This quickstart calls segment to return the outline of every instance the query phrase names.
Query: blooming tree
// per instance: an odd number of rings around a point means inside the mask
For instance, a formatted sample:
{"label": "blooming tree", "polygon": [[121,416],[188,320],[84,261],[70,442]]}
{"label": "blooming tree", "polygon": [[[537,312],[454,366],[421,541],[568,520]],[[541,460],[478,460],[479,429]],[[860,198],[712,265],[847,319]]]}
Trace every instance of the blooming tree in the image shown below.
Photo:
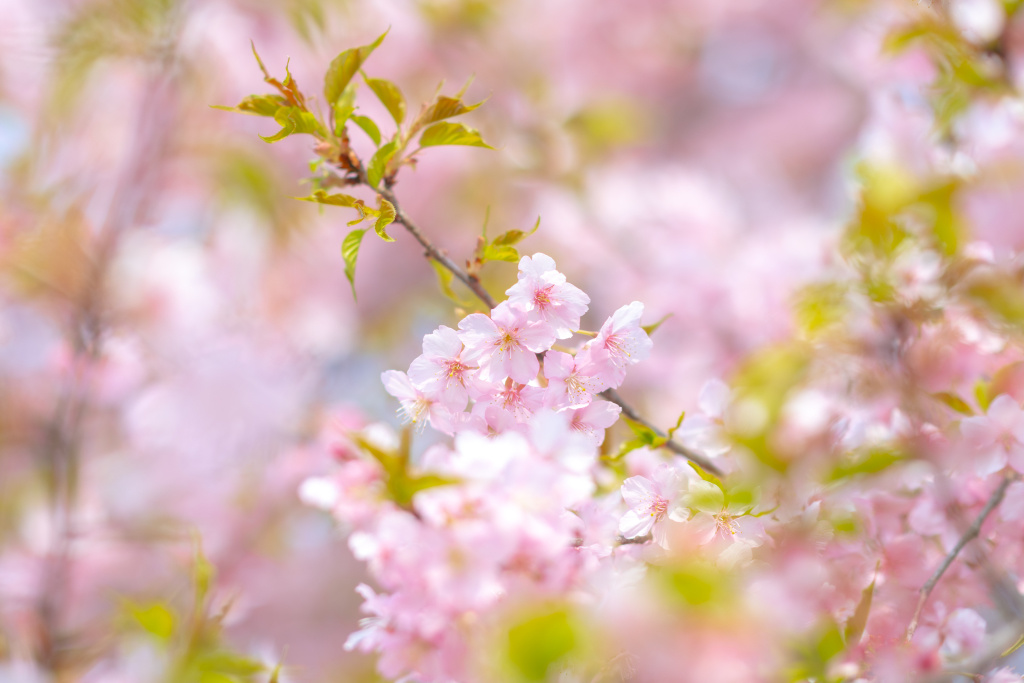
{"label": "blooming tree", "polygon": [[[273,238],[245,238],[249,217],[227,211],[226,229],[184,239],[201,189],[167,160],[217,167],[181,129],[197,116],[178,81],[208,61],[180,62],[212,26],[229,26],[249,9],[123,0],[83,5],[55,42],[68,50],[51,103],[14,89],[40,117],[40,143],[3,183],[3,338],[0,425],[0,680],[306,680],[316,676],[290,665],[289,644],[309,642],[299,661],[364,652],[384,680],[432,683],[503,681],[1017,681],[1024,630],[1024,301],[1020,263],[1022,12],[1014,0],[732,3],[660,0],[628,9],[431,2],[416,10],[449,50],[463,30],[481,32],[495,91],[488,105],[441,86],[415,113],[403,82],[435,54],[399,7],[389,33],[364,18],[375,39],[336,55],[319,83],[297,59],[279,71],[254,23],[252,52],[268,91],[219,108],[252,115],[274,155],[236,162],[210,186],[243,188],[273,218]],[[74,121],[76,85],[102,63],[138,63],[135,124],[72,136],[89,154],[114,157],[111,188],[66,205],[49,179],[77,158],[42,144]],[[444,202],[475,182],[544,213],[543,229],[481,230],[472,249],[445,243],[457,213]],[[369,323],[349,338],[337,319],[357,305],[379,310],[378,328],[398,324],[400,342],[361,375],[328,350],[384,334]],[[302,203],[279,204],[265,170],[296,150],[313,156]],[[454,176],[443,160],[466,156],[476,165],[495,140],[506,164],[495,177]],[[288,11],[306,41],[327,21],[319,3],[297,3]],[[289,623],[292,599],[334,627],[294,626],[272,636],[263,621]],[[545,92],[523,64],[532,52],[558,68]],[[325,573],[345,545],[363,569],[338,579]],[[313,204],[323,228],[305,239],[291,217]],[[582,107],[582,93],[613,84],[629,97]],[[284,547],[295,573],[260,568],[270,546]],[[641,154],[637,136],[657,128],[675,146]],[[642,43],[652,52],[623,70],[621,57]],[[238,632],[248,625],[273,644],[260,650]],[[653,101],[663,120],[644,120],[635,102]],[[374,401],[397,411],[398,420],[374,421]],[[152,222],[165,195],[179,213]],[[492,223],[515,224],[524,217],[499,208]],[[511,188],[514,167],[539,187]],[[122,127],[134,132],[129,144],[106,145]],[[386,57],[402,78],[378,78]],[[324,388],[332,371],[343,375],[334,394]]]}

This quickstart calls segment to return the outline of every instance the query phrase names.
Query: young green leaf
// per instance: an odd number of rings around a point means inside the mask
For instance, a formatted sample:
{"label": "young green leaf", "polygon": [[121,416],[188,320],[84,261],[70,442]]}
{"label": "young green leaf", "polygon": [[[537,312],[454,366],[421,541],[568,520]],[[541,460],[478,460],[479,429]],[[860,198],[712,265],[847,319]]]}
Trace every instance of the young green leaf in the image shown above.
{"label": "young green leaf", "polygon": [[356,296],[354,281],[356,263],[362,239],[367,229],[357,229],[349,232],[344,239],[342,245],[342,254],[345,265],[345,274],[350,283],[354,300]]}
{"label": "young green leaf", "polygon": [[175,627],[175,616],[166,605],[158,602],[143,606],[130,605],[129,609],[133,618],[148,632],[162,640],[168,640],[173,634]]}
{"label": "young green leaf", "polygon": [[387,165],[397,150],[397,143],[393,141],[380,147],[373,156],[370,161],[367,170],[367,175],[369,183],[372,187],[377,187],[380,181],[385,174]]}
{"label": "young green leaf", "polygon": [[358,125],[371,139],[375,146],[379,146],[381,141],[381,134],[379,129],[375,123],[368,117],[360,115],[355,115],[351,117],[352,121]]}
{"label": "young green leaf", "polygon": [[875,585],[875,579],[863,590],[861,598],[853,614],[845,626],[844,637],[847,647],[855,647],[859,642],[865,629],[870,611]]}
{"label": "young green leaf", "polygon": [[464,114],[474,110],[482,105],[483,101],[469,105],[463,103],[461,99],[441,95],[437,97],[434,103],[427,107],[416,120],[416,127],[426,126],[445,119]]}
{"label": "young green leaf", "polygon": [[306,197],[295,197],[295,199],[329,205],[349,207],[355,207],[361,200],[346,194],[329,194],[324,190],[321,189]]}
{"label": "young green leaf", "polygon": [[439,284],[443,293],[452,301],[461,307],[465,307],[471,304],[460,299],[451,286],[454,279],[454,274],[442,264],[436,260],[430,259],[430,263],[436,272]]}
{"label": "young green leaf", "polygon": [[458,145],[475,146],[494,149],[482,139],[479,132],[460,123],[442,122],[433,125],[426,129],[420,138],[419,145],[423,147],[446,145]]}
{"label": "young green leaf", "polygon": [[260,136],[265,142],[272,143],[294,134],[309,134],[323,137],[324,132],[321,125],[312,114],[297,107],[282,107],[274,115],[275,121],[283,128],[277,133],[268,137]]}
{"label": "young green leaf", "polygon": [[386,242],[393,242],[394,238],[390,237],[385,230],[387,226],[394,222],[396,215],[396,208],[387,200],[381,195],[380,200],[379,215],[374,225],[375,232]]}
{"label": "young green leaf", "polygon": [[490,244],[484,247],[481,258],[485,261],[498,261],[517,262],[520,257],[518,252],[514,247]]}
{"label": "young green leaf", "polygon": [[649,336],[656,330],[669,318],[673,316],[673,313],[668,313],[654,323],[641,327]]}
{"label": "young green leaf", "polygon": [[950,392],[938,392],[931,395],[936,399],[955,411],[968,416],[974,415],[974,411],[962,398],[955,394]]}
{"label": "young green leaf", "polygon": [[270,76],[264,64],[256,51],[255,44],[251,41],[252,50],[262,73],[263,73],[265,82],[273,86],[278,90],[288,103],[304,111],[308,111],[305,102],[304,96],[299,89],[286,64],[286,75],[284,83]]}
{"label": "young green leaf", "polygon": [[331,63],[325,76],[324,92],[327,103],[333,106],[351,80],[371,53],[379,46],[387,34],[387,30],[372,43],[364,46],[343,51]]}
{"label": "young green leaf", "polygon": [[[538,218],[533,228],[528,232],[515,229],[507,231],[494,239],[491,243],[494,246],[511,246],[516,244],[526,237],[530,236],[536,232],[540,224],[540,218]],[[484,235],[486,238],[486,229]]]}
{"label": "young green leaf", "polygon": [[401,126],[406,114],[406,103],[404,97],[398,87],[393,83],[385,79],[369,78],[364,76],[364,79],[367,84],[387,109],[398,126]]}
{"label": "young green leaf", "polygon": [[335,135],[342,136],[345,124],[353,114],[355,107],[355,95],[356,91],[355,84],[349,84],[342,92],[338,99],[333,105]]}
{"label": "young green leaf", "polygon": [[255,115],[273,117],[281,107],[288,106],[288,101],[283,97],[279,95],[267,95],[251,95],[246,97],[235,107],[220,105],[211,105],[212,108],[227,111],[251,114]]}

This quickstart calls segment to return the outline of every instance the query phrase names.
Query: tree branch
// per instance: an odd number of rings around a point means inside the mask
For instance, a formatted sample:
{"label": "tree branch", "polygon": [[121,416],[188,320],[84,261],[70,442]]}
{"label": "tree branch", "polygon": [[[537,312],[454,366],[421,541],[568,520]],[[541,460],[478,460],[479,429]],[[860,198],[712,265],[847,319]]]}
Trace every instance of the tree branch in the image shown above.
{"label": "tree branch", "polygon": [[[392,204],[396,213],[395,223],[399,223],[424,247],[427,257],[439,263],[463,283],[490,309],[496,308],[497,303],[476,277],[466,272],[441,250],[436,247],[402,209],[397,197],[386,181],[382,181],[381,187],[375,188],[369,182],[364,166],[356,159],[348,159],[349,163],[358,177],[359,183],[374,191]],[[702,455],[670,439],[663,446],[697,465],[706,471],[720,477],[724,475],[721,469]],[[623,415],[633,421],[643,425],[661,437],[666,437],[665,433],[647,421],[613,389],[608,389],[598,395],[621,407]],[[330,171],[338,177],[347,180],[347,172],[328,164]]]}
{"label": "tree branch", "polygon": [[921,613],[926,602],[938,582],[967,544],[978,537],[982,526],[989,515],[1002,501],[1009,485],[1016,480],[1017,476],[1006,476],[993,493],[978,516],[963,534],[932,575],[919,591],[919,599],[912,619],[906,634],[906,642],[911,640],[917,627]]}
{"label": "tree branch", "polygon": [[[702,455],[672,440],[668,440],[664,445],[664,447],[694,463],[706,471],[720,477],[725,476],[720,468]],[[665,433],[650,423],[635,411],[618,393],[615,389],[609,388],[598,395],[614,403],[620,407],[624,416],[633,421],[641,424],[655,433],[660,437],[666,437]]]}

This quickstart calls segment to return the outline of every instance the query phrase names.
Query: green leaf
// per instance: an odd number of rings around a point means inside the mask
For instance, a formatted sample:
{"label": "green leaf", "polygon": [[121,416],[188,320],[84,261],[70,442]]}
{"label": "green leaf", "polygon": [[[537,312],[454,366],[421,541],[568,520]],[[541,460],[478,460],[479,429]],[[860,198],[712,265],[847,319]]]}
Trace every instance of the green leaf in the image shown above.
{"label": "green leaf", "polygon": [[352,115],[355,109],[355,99],[356,91],[355,84],[349,84],[342,92],[337,101],[333,104],[335,135],[342,136],[344,129],[346,123]]}
{"label": "green leaf", "polygon": [[416,120],[416,126],[417,128],[429,125],[442,120],[467,113],[474,110],[482,105],[483,101],[470,105],[463,103],[461,99],[444,96],[438,96],[434,103],[425,109]]}
{"label": "green leaf", "polygon": [[173,635],[175,623],[175,617],[167,606],[160,603],[155,603],[145,606],[130,606],[132,616],[146,631],[163,640],[167,640]]}
{"label": "green leaf", "polygon": [[874,578],[871,583],[862,591],[862,595],[854,613],[846,624],[845,631],[845,641],[849,647],[853,647],[858,644],[866,626],[871,606],[875,584]]}
{"label": "green leaf", "polygon": [[668,313],[654,323],[648,325],[642,326],[642,329],[649,335],[653,334],[666,320],[673,316],[673,313]]}
{"label": "green leaf", "polygon": [[406,114],[406,102],[399,88],[393,83],[385,79],[367,78],[364,75],[364,79],[367,84],[387,109],[398,126],[401,126]]}
{"label": "green leaf", "polygon": [[709,608],[727,601],[729,590],[726,576],[712,565],[702,561],[688,561],[681,564],[664,566],[654,572],[654,577],[661,579],[669,597],[691,608]]}
{"label": "green leaf", "polygon": [[[684,410],[679,416],[675,425],[667,431],[666,443],[673,438],[676,431],[681,427],[683,422],[685,418],[686,413]],[[660,322],[656,324],[660,324]]]}
{"label": "green leaf", "polygon": [[966,415],[974,415],[972,408],[960,397],[950,392],[938,392],[931,395],[938,400],[956,412]]}
{"label": "green leaf", "polygon": [[197,665],[200,671],[224,674],[231,676],[250,676],[265,671],[267,667],[258,661],[226,651],[214,651],[202,655],[198,658]]}
{"label": "green leaf", "polygon": [[495,246],[494,244],[485,246],[481,256],[483,261],[499,261],[516,262],[520,259],[518,251],[514,247],[508,246]]}
{"label": "green leaf", "polygon": [[356,262],[361,244],[362,239],[367,229],[358,229],[350,231],[344,239],[342,245],[342,254],[345,265],[345,274],[350,283],[354,300],[356,297],[354,282]]}
{"label": "green leaf", "polygon": [[837,464],[829,475],[827,481],[832,482],[841,480],[858,475],[867,475],[879,473],[903,459],[903,455],[898,451],[882,448],[872,448],[865,453],[851,454],[850,458]]}
{"label": "green leaf", "polygon": [[979,406],[986,413],[991,402],[992,398],[989,391],[989,385],[985,380],[979,379],[975,385],[974,390],[975,398]]}
{"label": "green leaf", "polygon": [[623,457],[630,452],[642,447],[649,447],[656,448],[665,442],[664,437],[660,437],[657,433],[645,425],[636,422],[628,418],[622,417],[635,436],[621,444],[613,459],[617,460]]}
{"label": "green leaf", "polygon": [[[533,228],[528,233],[520,230],[510,230],[496,237],[491,243],[496,246],[510,246],[516,244],[526,237],[533,235],[538,230],[540,223],[539,216]],[[484,235],[486,238],[486,223],[485,225]]]}
{"label": "green leaf", "polygon": [[288,101],[283,97],[279,95],[271,95],[251,95],[246,97],[235,107],[219,105],[211,105],[211,108],[227,111],[251,114],[262,116],[273,117],[280,108],[288,105]]}
{"label": "green leaf", "polygon": [[381,136],[380,131],[376,124],[368,117],[360,115],[355,115],[351,117],[352,121],[358,125],[371,139],[374,143],[375,146],[379,146],[381,141]]}
{"label": "green leaf", "polygon": [[315,191],[312,195],[305,197],[295,197],[295,199],[329,205],[348,207],[354,207],[362,201],[350,195],[342,194],[329,194],[323,189]]}
{"label": "green leaf", "polygon": [[394,222],[396,215],[395,207],[386,199],[382,196],[379,197],[380,202],[379,215],[374,225],[375,232],[386,242],[393,242],[394,238],[390,237],[385,230],[387,226]]}
{"label": "green leaf", "polygon": [[325,76],[324,92],[327,103],[333,106],[354,76],[368,57],[381,43],[387,34],[386,30],[373,43],[357,48],[347,50],[339,54],[331,63]]}
{"label": "green leaf", "polygon": [[368,183],[373,187],[377,187],[385,174],[387,165],[397,150],[397,143],[394,140],[380,147],[374,154],[369,163],[367,170]]}
{"label": "green leaf", "polygon": [[579,639],[576,627],[567,611],[560,610],[549,613],[543,613],[523,620],[508,630],[509,660],[514,670],[527,681],[546,681],[550,670],[574,650]]}
{"label": "green leaf", "polygon": [[494,149],[481,138],[479,132],[460,123],[440,122],[431,126],[424,131],[419,140],[419,146],[424,147],[447,145],[458,145],[475,146]]}
{"label": "green leaf", "polygon": [[201,537],[197,530],[193,537],[194,548],[193,555],[193,578],[196,590],[195,601],[198,606],[203,604],[215,577],[216,571],[214,566],[206,557],[202,548]]}
{"label": "green leaf", "polygon": [[324,132],[321,125],[312,114],[297,107],[282,107],[275,113],[274,118],[277,123],[282,126],[282,130],[270,137],[260,136],[265,142],[272,143],[294,134],[308,134],[322,136]]}
{"label": "green leaf", "polygon": [[843,633],[835,622],[830,620],[820,626],[821,630],[808,641],[798,644],[795,650],[796,660],[793,667],[789,672],[790,680],[797,681],[805,681],[809,679],[819,681],[831,681],[827,674],[829,662],[845,649]]}
{"label": "green leaf", "polygon": [[407,471],[401,471],[392,474],[388,480],[388,489],[395,503],[401,507],[409,508],[416,493],[431,488],[455,484],[457,480],[434,475],[409,475]]}
{"label": "green leaf", "polygon": [[725,506],[725,494],[721,487],[714,483],[702,480],[695,480],[689,484],[689,489],[683,497],[683,504],[691,509],[715,515],[721,513]]}
{"label": "green leaf", "polygon": [[430,263],[436,272],[439,284],[445,296],[458,305],[462,307],[470,305],[458,297],[451,286],[454,279],[454,274],[442,264],[434,259],[430,259]]}

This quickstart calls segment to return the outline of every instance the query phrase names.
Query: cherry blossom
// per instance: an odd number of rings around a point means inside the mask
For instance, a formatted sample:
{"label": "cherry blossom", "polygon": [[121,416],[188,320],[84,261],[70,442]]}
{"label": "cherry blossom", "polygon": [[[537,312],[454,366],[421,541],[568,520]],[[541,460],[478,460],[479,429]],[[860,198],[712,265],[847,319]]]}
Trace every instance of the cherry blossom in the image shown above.
{"label": "cherry blossom", "polygon": [[455,330],[441,325],[435,332],[423,337],[423,354],[411,363],[408,373],[410,381],[427,395],[435,397],[446,407],[454,412],[460,411],[465,408],[470,393],[469,389],[476,386],[475,371],[477,367],[462,361],[463,345]]}
{"label": "cherry blossom", "polygon": [[520,383],[526,383],[535,379],[540,367],[535,354],[548,349],[555,339],[554,330],[544,322],[528,322],[526,314],[504,302],[491,311],[491,315],[473,314],[459,322],[459,337],[466,346],[462,357],[469,362],[479,361],[483,378],[492,381],[500,381],[508,377]]}
{"label": "cherry blossom", "polygon": [[587,344],[588,347],[605,351],[608,357],[595,357],[594,361],[606,360],[613,370],[615,379],[613,386],[620,384],[624,375],[626,366],[638,363],[648,357],[652,343],[646,332],[641,328],[640,323],[644,308],[641,302],[632,302],[616,311],[602,326],[596,337]]}
{"label": "cherry blossom", "polygon": [[524,256],[519,263],[518,282],[506,291],[509,304],[530,313],[530,320],[540,321],[552,326],[558,339],[568,339],[579,329],[580,318],[587,310],[590,299],[585,293],[567,282],[565,276],[557,271],[554,260],[542,253],[537,253],[532,256]]}
{"label": "cherry blossom", "polygon": [[451,433],[451,414],[437,399],[431,398],[413,384],[407,374],[399,371],[390,370],[382,373],[382,380],[388,393],[400,400],[401,410],[406,420],[421,427],[425,424],[424,418],[428,419],[434,428],[447,433]]}
{"label": "cherry blossom", "polygon": [[681,493],[682,480],[678,471],[668,465],[662,465],[653,472],[653,480],[640,476],[630,477],[623,482],[621,489],[623,499],[629,509],[620,521],[619,530],[623,537],[632,539],[652,534],[659,545],[663,545],[666,539],[665,524]]}
{"label": "cherry blossom", "polygon": [[549,351],[545,356],[544,373],[548,381],[547,402],[550,407],[572,407],[585,406],[591,402],[593,395],[609,387],[611,383],[606,379],[607,363],[595,362],[594,357],[607,356],[606,352],[597,349],[583,348],[575,356],[559,351]]}
{"label": "cherry blossom", "polygon": [[997,472],[1009,465],[1019,472],[1024,472],[1024,411],[1013,397],[1003,394],[993,400],[985,415],[964,418],[960,424],[960,430],[968,444],[973,447],[975,453],[974,468],[978,475],[983,476]]}

